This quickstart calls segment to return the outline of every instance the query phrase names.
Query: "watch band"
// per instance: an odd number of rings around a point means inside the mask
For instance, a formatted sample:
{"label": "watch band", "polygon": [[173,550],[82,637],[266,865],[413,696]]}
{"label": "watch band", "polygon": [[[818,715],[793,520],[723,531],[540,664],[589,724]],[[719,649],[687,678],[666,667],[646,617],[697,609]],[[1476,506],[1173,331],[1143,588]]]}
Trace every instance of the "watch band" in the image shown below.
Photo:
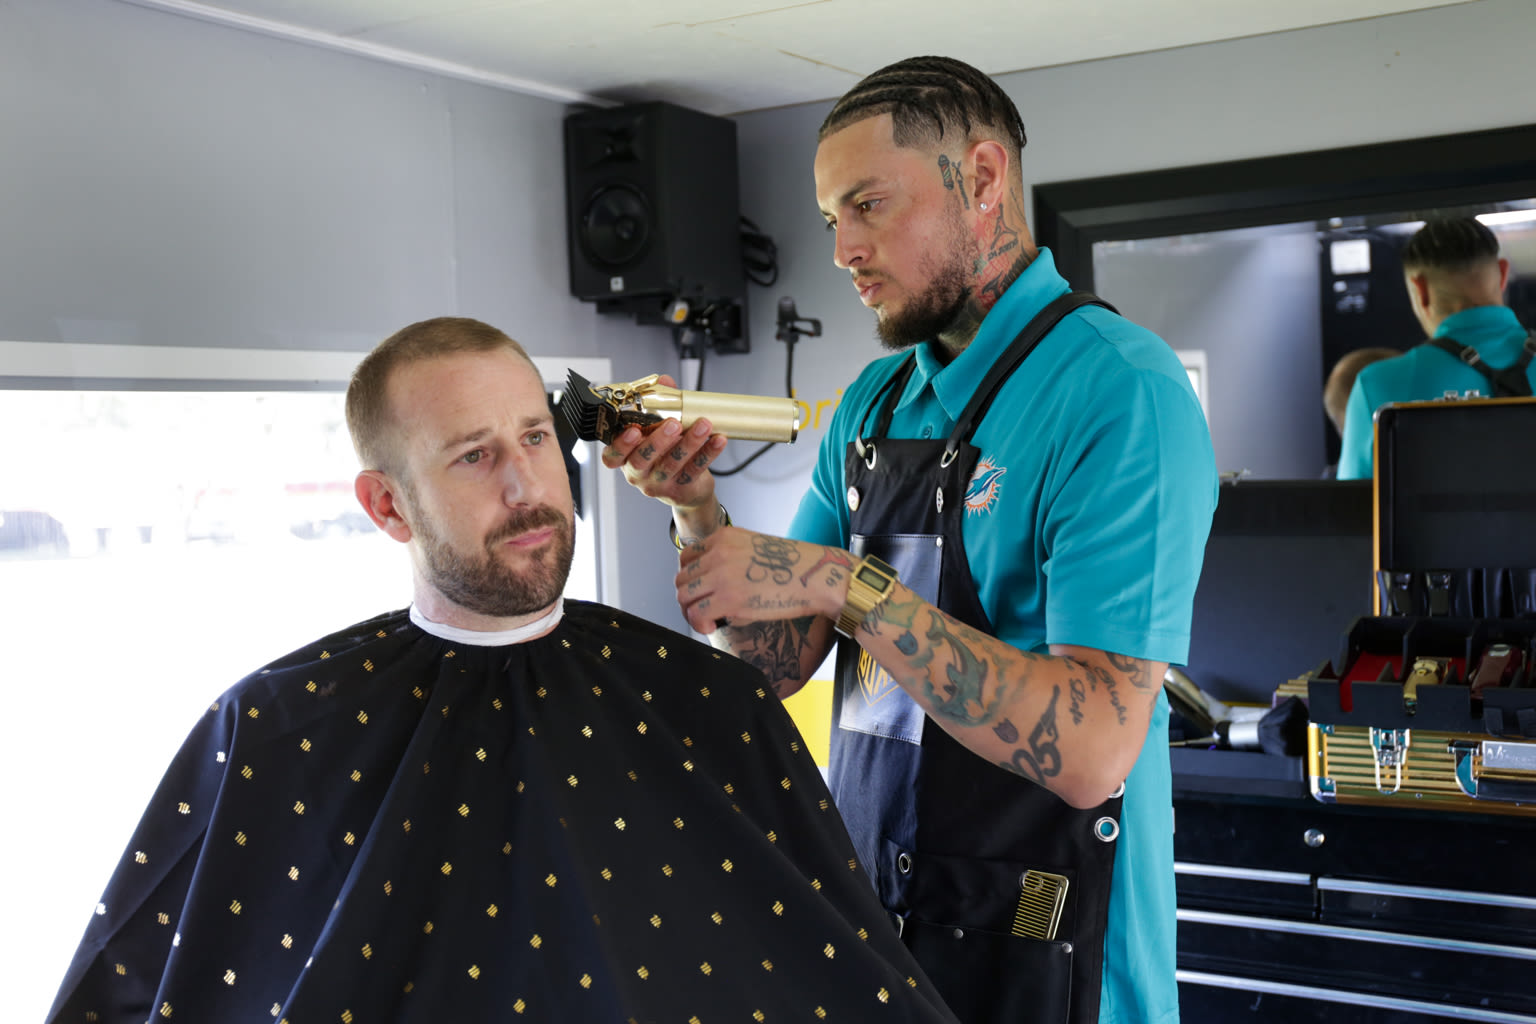
{"label": "watch band", "polygon": [[853,568],[850,575],[847,597],[834,626],[837,632],[846,637],[852,638],[857,629],[873,611],[890,597],[899,578],[896,570],[883,561],[871,555],[865,555]]}

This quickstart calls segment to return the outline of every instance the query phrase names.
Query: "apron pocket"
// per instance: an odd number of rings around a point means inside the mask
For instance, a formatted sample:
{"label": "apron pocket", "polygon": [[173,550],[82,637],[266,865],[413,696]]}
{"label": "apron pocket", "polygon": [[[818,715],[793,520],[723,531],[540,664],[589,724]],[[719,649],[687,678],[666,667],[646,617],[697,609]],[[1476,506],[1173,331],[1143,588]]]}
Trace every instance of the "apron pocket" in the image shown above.
{"label": "apron pocket", "polygon": [[1018,937],[1008,934],[936,924],[909,917],[903,923],[902,938],[961,1024],[1065,1024],[1070,1006],[1070,984],[1073,953],[1071,943]]}

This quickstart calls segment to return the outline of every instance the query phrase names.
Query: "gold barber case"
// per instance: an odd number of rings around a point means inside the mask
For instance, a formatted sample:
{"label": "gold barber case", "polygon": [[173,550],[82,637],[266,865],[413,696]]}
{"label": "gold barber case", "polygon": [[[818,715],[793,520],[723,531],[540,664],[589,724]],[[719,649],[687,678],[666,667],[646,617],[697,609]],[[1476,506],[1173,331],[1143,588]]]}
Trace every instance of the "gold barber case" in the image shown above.
{"label": "gold barber case", "polygon": [[1308,771],[1312,795],[1321,801],[1536,816],[1536,529],[1536,399],[1450,399],[1383,406],[1376,416],[1374,474],[1375,612],[1353,623],[1338,655],[1305,679],[1309,714]]}

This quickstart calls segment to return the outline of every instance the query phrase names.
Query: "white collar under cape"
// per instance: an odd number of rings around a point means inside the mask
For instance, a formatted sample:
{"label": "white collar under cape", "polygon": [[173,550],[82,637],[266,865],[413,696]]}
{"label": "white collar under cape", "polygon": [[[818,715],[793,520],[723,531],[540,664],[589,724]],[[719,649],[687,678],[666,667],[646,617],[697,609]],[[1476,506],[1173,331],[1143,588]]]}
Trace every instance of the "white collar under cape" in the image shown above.
{"label": "white collar under cape", "polygon": [[413,602],[409,609],[409,615],[412,622],[431,635],[454,642],[478,646],[504,646],[522,643],[548,632],[559,622],[563,614],[563,598],[559,598],[547,614],[534,621],[513,629],[500,631],[478,631],[465,629],[429,620]]}

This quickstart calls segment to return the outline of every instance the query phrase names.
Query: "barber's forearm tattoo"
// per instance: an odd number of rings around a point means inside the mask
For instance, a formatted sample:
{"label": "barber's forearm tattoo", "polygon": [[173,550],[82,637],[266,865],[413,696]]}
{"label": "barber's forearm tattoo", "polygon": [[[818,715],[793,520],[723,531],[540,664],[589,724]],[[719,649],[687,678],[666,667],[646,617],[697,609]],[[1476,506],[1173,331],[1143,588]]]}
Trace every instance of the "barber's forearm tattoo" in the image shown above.
{"label": "barber's forearm tattoo", "polygon": [[1114,668],[1124,674],[1133,687],[1139,690],[1154,690],[1160,687],[1162,681],[1153,679],[1149,661],[1113,653],[1107,653],[1106,657]]}
{"label": "barber's forearm tattoo", "polygon": [[759,535],[752,538],[753,555],[746,572],[746,579],[750,582],[759,582],[771,578],[775,584],[782,585],[789,583],[794,577],[793,568],[800,559],[800,551],[794,542],[776,537]]}
{"label": "barber's forearm tattoo", "polygon": [[1056,717],[1056,707],[1060,692],[1060,686],[1053,686],[1051,697],[1044,712],[1031,731],[1027,745],[1020,747],[1014,751],[1010,761],[1002,763],[1003,767],[1041,784],[1047,779],[1060,775],[1062,768],[1062,756],[1058,745],[1059,733]]}
{"label": "barber's forearm tattoo", "polygon": [[[850,568],[854,562],[848,553],[835,548],[826,548],[820,558],[800,576],[801,586],[809,586],[810,579],[825,566]],[[836,568],[832,568],[834,582],[840,578]]]}
{"label": "barber's forearm tattoo", "polygon": [[786,620],[765,621],[722,627],[721,631],[731,651],[738,657],[762,671],[777,695],[783,697],[786,685],[799,686],[803,669],[801,662],[802,655],[810,645],[810,633],[816,617],[812,615]]}

